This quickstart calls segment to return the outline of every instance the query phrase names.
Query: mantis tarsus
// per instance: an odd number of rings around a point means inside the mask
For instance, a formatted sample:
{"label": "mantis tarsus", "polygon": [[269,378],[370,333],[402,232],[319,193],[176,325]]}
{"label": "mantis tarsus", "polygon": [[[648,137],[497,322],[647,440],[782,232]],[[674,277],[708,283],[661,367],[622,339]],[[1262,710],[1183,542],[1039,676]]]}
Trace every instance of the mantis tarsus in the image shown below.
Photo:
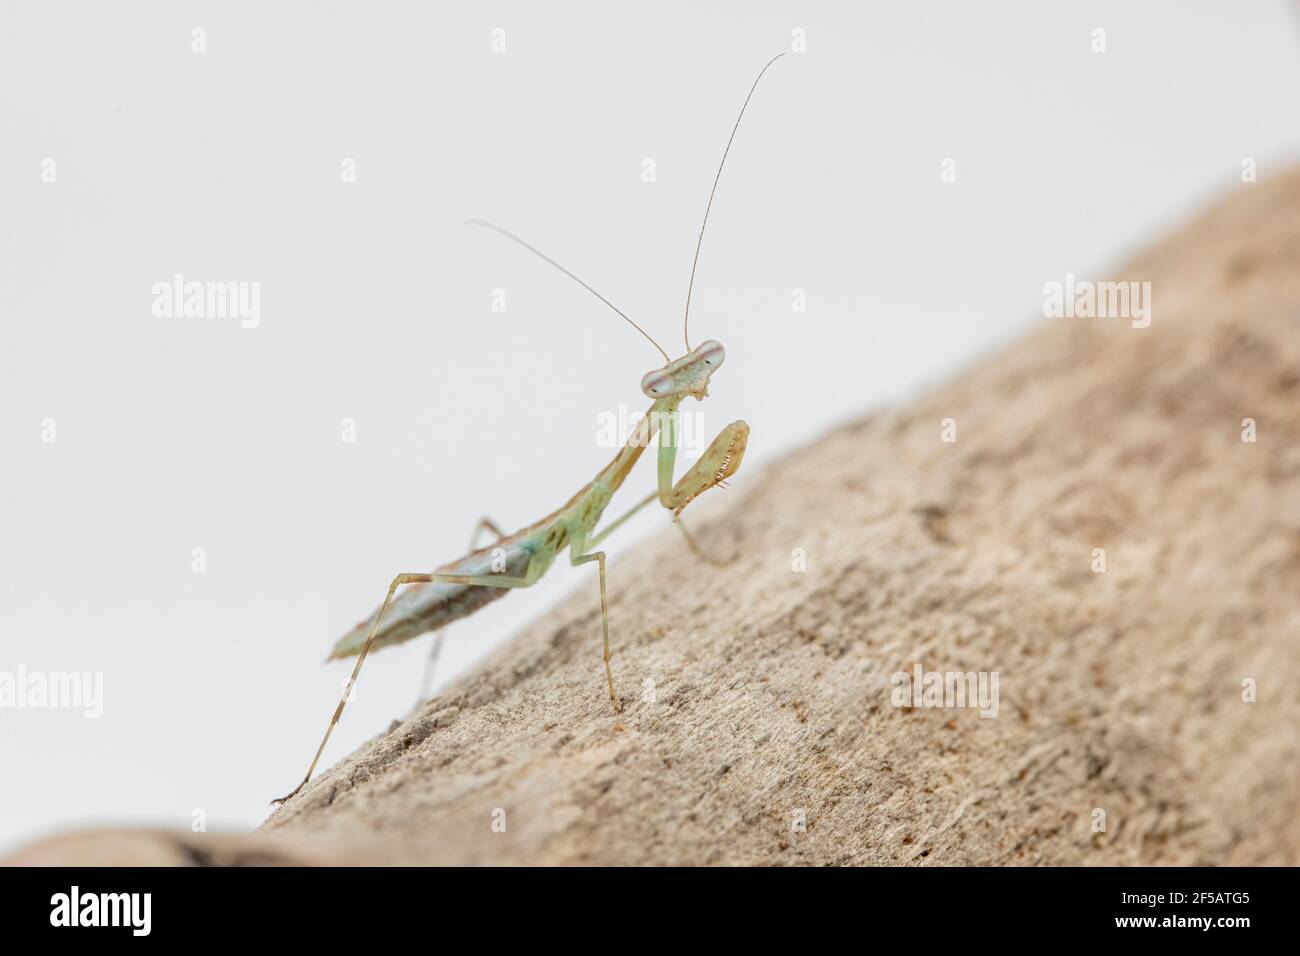
{"label": "mantis tarsus", "polygon": [[[291,793],[273,802],[281,803],[293,797],[309,781],[350,696],[366,656],[372,649],[404,642],[431,631],[437,631],[504,595],[507,589],[530,587],[548,570],[563,548],[569,548],[571,565],[598,563],[604,648],[603,660],[610,699],[616,711],[620,709],[611,670],[605,552],[595,548],[613,531],[654,499],[671,512],[694,552],[702,554],[680,519],[681,511],[700,494],[720,484],[740,467],[750,431],[744,420],[729,423],[680,480],[673,482],[680,403],[687,397],[705,399],[710,378],[726,357],[722,345],[711,339],[692,349],[689,340],[689,308],[704,232],[721,173],[748,103],[766,70],[784,54],[777,55],[759,71],[738,114],[713,183],[693,258],[684,314],[685,355],[674,360],[642,328],[587,283],[512,233],[476,219],[467,223],[488,227],[515,241],[571,277],[616,312],[659,350],[667,364],[644,375],[640,388],[653,403],[626,444],[600,472],[559,509],[513,534],[503,536],[489,519],[482,519],[474,534],[486,527],[498,535],[498,540],[430,573],[405,573],[395,576],[378,611],[336,642],[329,660],[357,656],[355,667],[304,779]],[[599,532],[595,529],[606,508],[657,432],[659,437],[657,489]],[[395,600],[394,596],[403,585],[412,585]]]}

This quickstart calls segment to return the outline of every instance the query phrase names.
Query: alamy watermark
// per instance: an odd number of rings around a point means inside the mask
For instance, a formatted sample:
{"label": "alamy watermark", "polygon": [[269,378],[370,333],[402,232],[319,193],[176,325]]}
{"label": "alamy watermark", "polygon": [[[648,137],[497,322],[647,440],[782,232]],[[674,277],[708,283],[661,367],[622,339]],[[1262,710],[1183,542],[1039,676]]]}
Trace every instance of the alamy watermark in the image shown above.
{"label": "alamy watermark", "polygon": [[187,281],[182,273],[176,273],[170,281],[160,280],[152,286],[153,301],[152,314],[159,318],[239,318],[241,327],[247,329],[257,328],[260,323],[260,281]]}
{"label": "alamy watermark", "polygon": [[954,672],[924,671],[921,663],[917,661],[911,674],[905,671],[895,672],[891,678],[891,704],[898,708],[978,708],[980,717],[995,718],[999,711],[999,684],[1000,672]]}
{"label": "alamy watermark", "polygon": [[1152,314],[1151,281],[1103,281],[1077,280],[1073,273],[1067,273],[1064,282],[1050,281],[1043,285],[1043,316],[1050,318],[1106,318],[1129,319],[1133,328],[1146,328],[1151,324]]}
{"label": "alamy watermark", "polygon": [[0,709],[82,709],[84,719],[99,719],[103,713],[103,672],[59,672],[29,671],[24,664],[19,664],[15,672],[0,670]]}
{"label": "alamy watermark", "polygon": [[52,927],[122,927],[131,929],[133,936],[150,936],[152,893],[107,893],[81,892],[79,885],[72,885],[68,893],[56,893],[50,899],[51,910],[49,920]]}
{"label": "alamy watermark", "polygon": [[[654,427],[657,432],[662,433],[673,427],[671,423],[672,414],[665,412],[650,412],[648,423],[646,413],[636,410],[625,404],[619,404],[617,411],[601,411],[596,417],[596,441],[599,448],[619,448],[642,436],[650,435],[649,431],[643,429],[643,422]],[[702,452],[708,445],[704,440],[705,426],[702,412],[679,410],[676,414],[677,421],[674,432],[676,447],[694,454]],[[637,444],[645,444],[643,437]]]}

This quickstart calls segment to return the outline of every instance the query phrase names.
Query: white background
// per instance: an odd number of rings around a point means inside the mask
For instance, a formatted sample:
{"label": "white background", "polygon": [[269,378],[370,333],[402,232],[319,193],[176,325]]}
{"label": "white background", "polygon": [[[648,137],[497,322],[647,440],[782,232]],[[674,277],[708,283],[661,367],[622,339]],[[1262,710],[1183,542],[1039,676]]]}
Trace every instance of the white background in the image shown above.
{"label": "white background", "polygon": [[[509,226],[577,272],[679,354],[681,312],[695,235],[725,138],[757,69],[804,28],[808,47],[769,70],[740,131],[715,203],[697,282],[693,338],[720,338],[729,354],[702,409],[709,434],[736,417],[753,427],[745,475],[869,406],[914,392],[1010,337],[1040,314],[1043,284],[1071,272],[1093,279],[1210,199],[1239,188],[1242,158],[1256,158],[1262,178],[1295,158],[1300,132],[1300,19],[1287,3],[694,3],[614,4],[2,3],[0,19],[0,669],[103,671],[103,719],[57,710],[0,710],[0,849],[66,824],[138,821],[188,826],[198,808],[212,827],[253,825],[306,768],[349,667],[319,663],[334,639],[377,604],[394,572],[426,569],[458,555],[480,514],[518,528],[558,506],[610,457],[595,441],[598,413],[643,408],[639,377],[661,362],[651,348],[581,288],[498,236],[461,225],[473,215]],[[329,765],[410,707],[429,639],[373,656],[324,761]],[[448,632],[442,684],[574,586],[594,591],[590,573],[561,565],[536,590],[515,594]],[[152,286],[180,271],[189,279],[260,281],[262,323],[154,317]],[[612,540],[616,553],[668,520],[650,513]],[[647,463],[625,491],[629,504],[654,483]],[[356,419],[358,442],[340,441],[342,418]],[[508,311],[490,312],[492,289],[506,289]],[[344,157],[356,159],[357,183],[340,182]],[[807,289],[808,312],[791,312],[794,288]],[[940,181],[944,158],[957,160],[957,183]],[[193,28],[206,29],[207,53],[191,52]],[[57,421],[57,443],[40,442],[45,418]],[[1107,52],[1090,52],[1095,27],[1106,29]],[[207,549],[207,573],[190,571],[197,547]],[[57,182],[40,182],[44,159],[56,160]],[[656,161],[657,182],[642,182],[643,159]],[[496,28],[505,29],[506,52],[489,49]]]}

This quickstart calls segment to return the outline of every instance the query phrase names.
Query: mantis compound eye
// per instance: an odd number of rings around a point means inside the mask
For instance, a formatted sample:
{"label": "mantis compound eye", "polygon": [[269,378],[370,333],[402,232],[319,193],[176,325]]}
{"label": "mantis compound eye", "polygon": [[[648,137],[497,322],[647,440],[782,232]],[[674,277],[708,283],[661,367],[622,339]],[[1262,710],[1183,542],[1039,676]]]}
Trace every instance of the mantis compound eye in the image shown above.
{"label": "mantis compound eye", "polygon": [[695,355],[698,361],[702,362],[706,369],[710,373],[718,368],[725,359],[725,350],[721,344],[715,340],[710,340],[703,343],[695,349]]}
{"label": "mantis compound eye", "polygon": [[643,377],[641,387],[644,395],[653,399],[663,398],[674,393],[675,389],[675,383],[672,375],[665,369],[659,369],[648,373]]}

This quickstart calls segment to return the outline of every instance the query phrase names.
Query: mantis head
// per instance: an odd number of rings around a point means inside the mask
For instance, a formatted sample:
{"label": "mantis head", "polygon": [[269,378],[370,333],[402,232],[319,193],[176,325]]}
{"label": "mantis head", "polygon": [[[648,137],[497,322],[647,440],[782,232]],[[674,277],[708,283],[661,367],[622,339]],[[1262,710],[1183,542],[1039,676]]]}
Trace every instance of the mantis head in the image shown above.
{"label": "mantis head", "polygon": [[648,373],[643,377],[641,385],[643,393],[651,399],[680,398],[688,395],[700,400],[707,396],[709,379],[725,359],[725,351],[722,345],[714,339],[702,343],[684,356]]}
{"label": "mantis head", "polygon": [[742,105],[722,156],[705,211],[693,258],[683,317],[683,339],[688,350],[687,354],[675,360],[639,325],[591,286],[553,259],[509,231],[490,223],[475,219],[467,220],[466,225],[479,225],[500,233],[525,248],[568,276],[605,304],[652,344],[663,356],[667,364],[646,374],[642,380],[642,392],[655,401],[667,399],[677,401],[687,396],[701,400],[707,396],[709,379],[725,358],[723,346],[715,340],[705,341],[694,349],[690,348],[689,317],[694,282],[704,235],[716,190],[729,152],[746,109],[759,82],[770,66],[786,54],[781,52],[768,61],[760,71]]}

